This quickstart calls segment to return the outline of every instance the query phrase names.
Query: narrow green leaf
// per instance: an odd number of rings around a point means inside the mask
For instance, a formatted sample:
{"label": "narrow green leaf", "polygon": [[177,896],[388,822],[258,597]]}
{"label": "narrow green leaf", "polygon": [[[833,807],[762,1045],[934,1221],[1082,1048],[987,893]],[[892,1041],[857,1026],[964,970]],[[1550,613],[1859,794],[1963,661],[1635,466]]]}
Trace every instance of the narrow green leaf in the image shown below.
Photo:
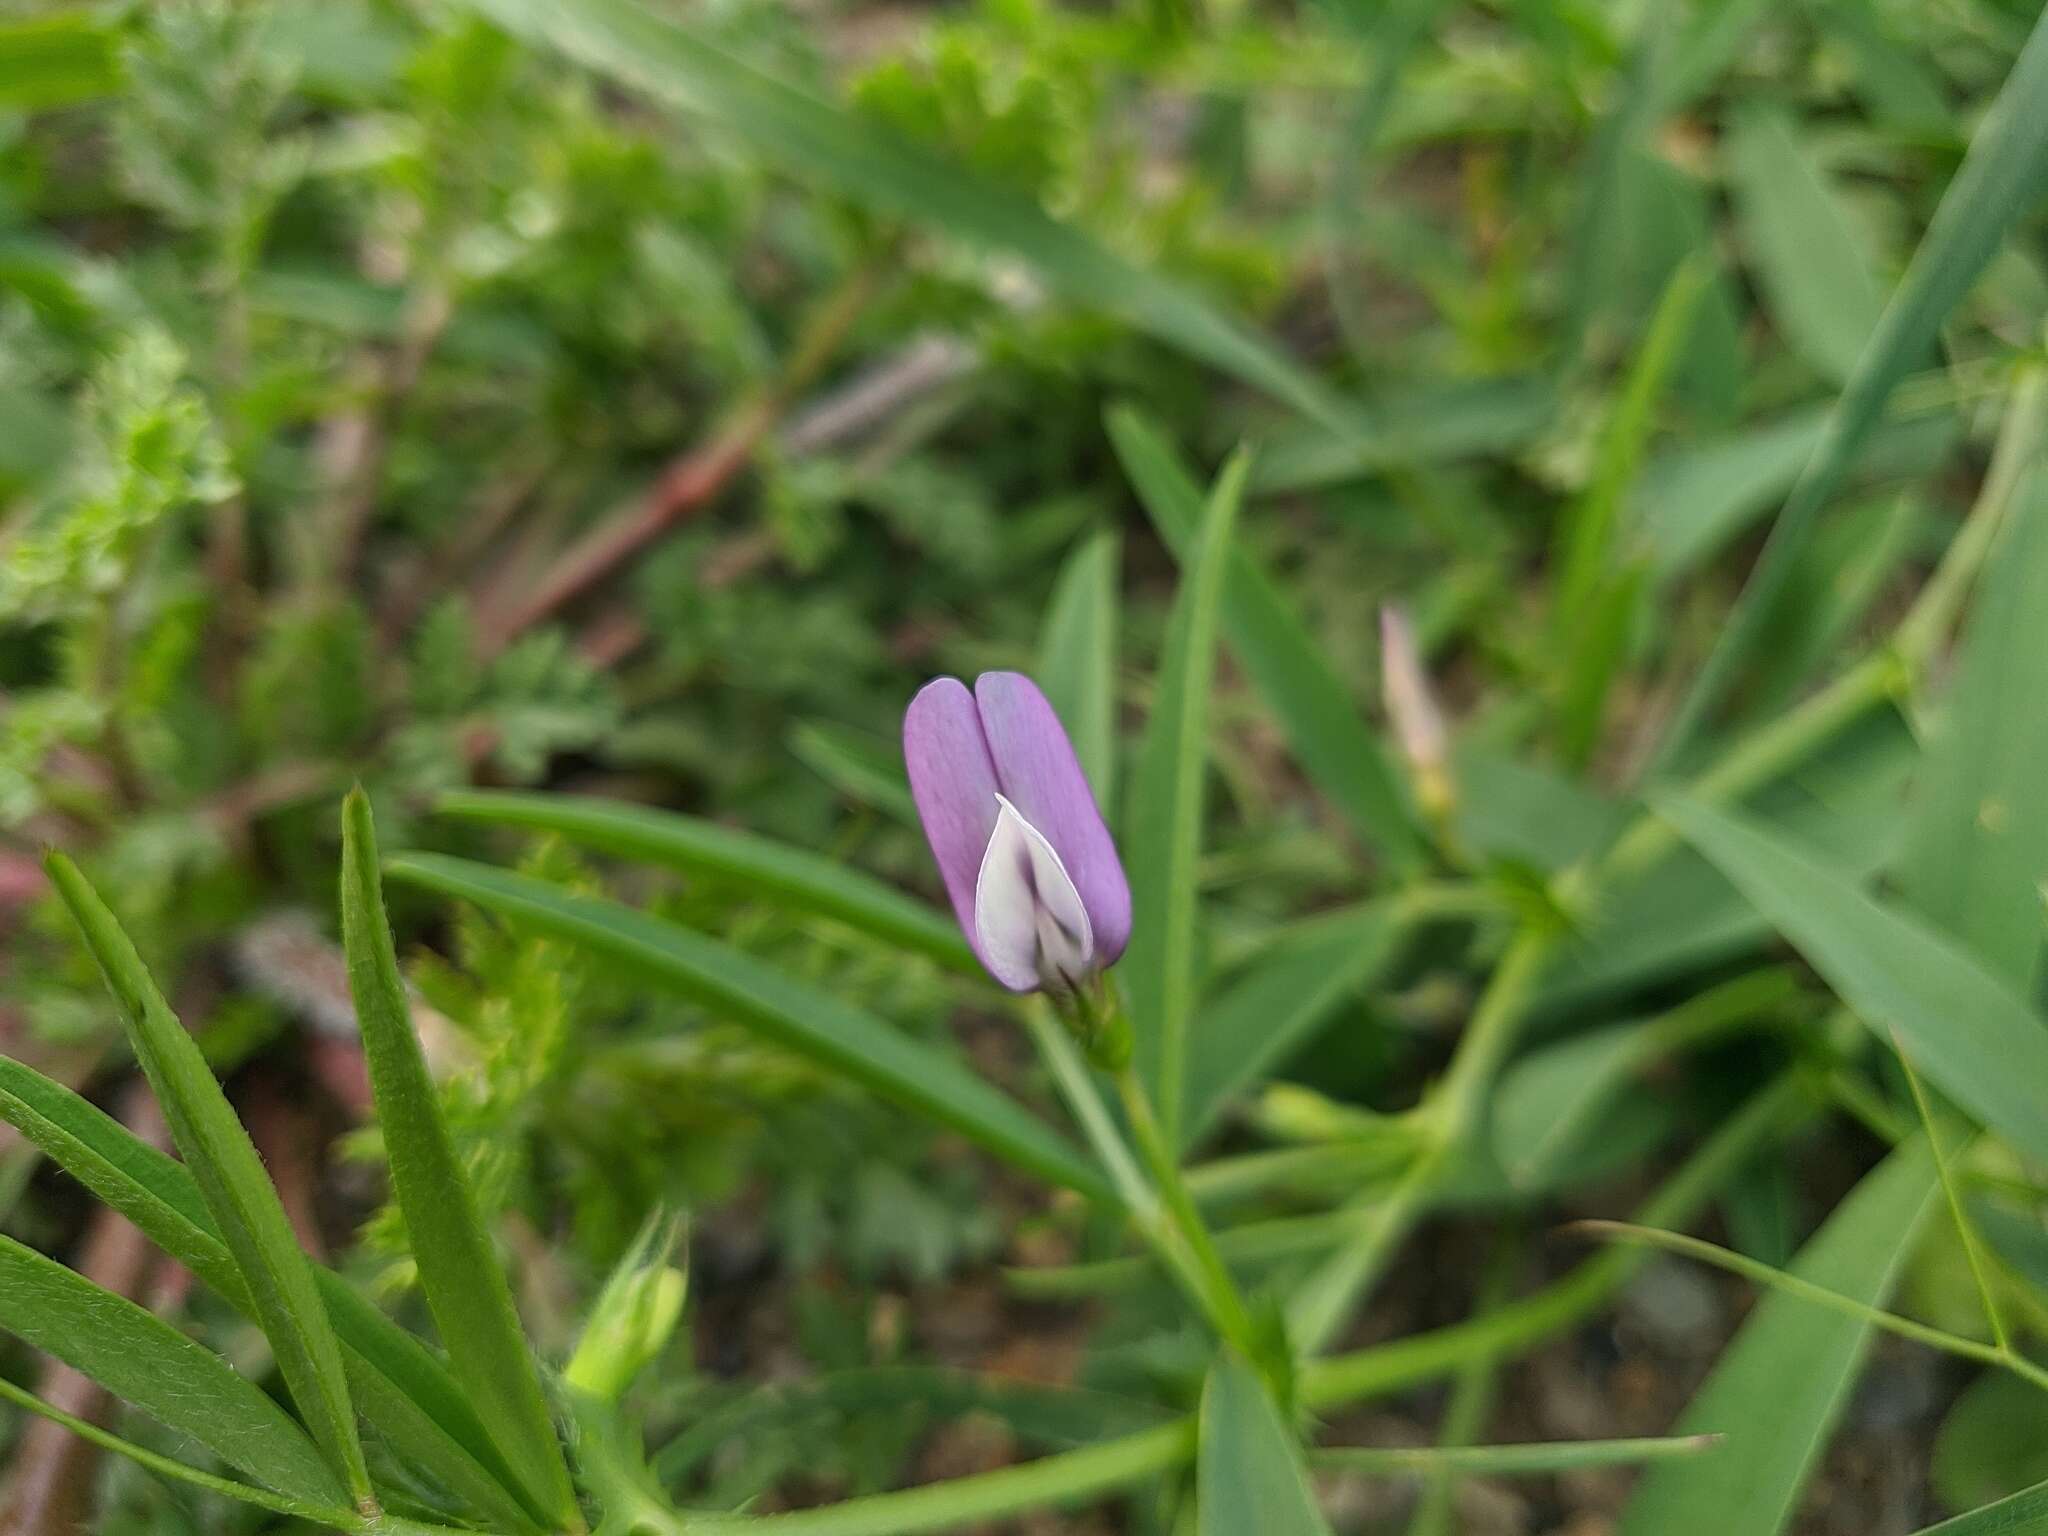
{"label": "narrow green leaf", "polygon": [[874,208],[924,222],[947,235],[1021,258],[1070,300],[1108,311],[1196,358],[1217,366],[1339,432],[1356,430],[1357,413],[1267,340],[1212,307],[1204,298],[1158,273],[1137,269],[1082,232],[1048,216],[1035,202],[959,168],[942,156],[766,72],[717,44],[682,20],[629,0],[468,0],[475,9],[523,39],[552,46],[579,62],[678,107],[711,115],[767,159]]}
{"label": "narrow green leaf", "polygon": [[468,861],[429,854],[401,854],[386,862],[390,876],[475,903],[524,928],[578,943],[641,972],[900,1104],[956,1130],[1039,1176],[1097,1199],[1110,1198],[1100,1174],[1051,1128],[966,1069],[838,998],[787,977],[723,943],[615,903],[566,893],[556,886]]}
{"label": "narrow green leaf", "polygon": [[591,797],[464,790],[441,797],[435,808],[444,815],[553,833],[589,847],[742,886],[786,906],[819,913],[973,975],[984,974],[951,917],[843,863],[695,817]]}
{"label": "narrow green leaf", "polygon": [[170,1130],[236,1265],[299,1412],[357,1502],[370,1499],[370,1485],[360,1446],[341,1353],[311,1272],[261,1160],[197,1045],[171,1011],[112,914],[70,860],[53,852],[45,862],[51,883],[70,911],[116,1000],[134,1050],[164,1111]]}
{"label": "narrow green leaf", "polygon": [[1329,1528],[1317,1506],[1306,1475],[1300,1443],[1283,1419],[1256,1373],[1233,1354],[1224,1353],[1210,1369],[1201,1401],[1197,1458],[1198,1536],[1328,1536]]}
{"label": "narrow green leaf", "polygon": [[574,1517],[575,1497],[557,1433],[502,1270],[460,1167],[417,1039],[383,904],[374,831],[367,796],[358,788],[344,802],[340,906],[349,977],[396,1198],[404,1218],[422,1286],[456,1377],[528,1495],[560,1523]]}
{"label": "narrow green leaf", "polygon": [[1922,1530],[1916,1536],[2048,1536],[2048,1481],[2010,1497]]}
{"label": "narrow green leaf", "polygon": [[238,1469],[280,1493],[330,1509],[347,1510],[352,1497],[307,1434],[269,1396],[216,1355],[146,1309],[8,1238],[0,1235],[0,1326],[76,1369],[171,1428],[194,1439]]}
{"label": "narrow green leaf", "polygon": [[2048,871],[2048,797],[2042,793],[2041,770],[2048,755],[2048,628],[2048,473],[2035,469],[2012,502],[2012,519],[1987,567],[1943,713],[1927,747],[1924,776],[1917,790],[1907,854],[1898,875],[1905,898],[2016,991],[2029,995],[2043,939],[2041,888]]}
{"label": "narrow green leaf", "polygon": [[1914,361],[1929,354],[1943,320],[1974,282],[2016,221],[2031,211],[2048,185],[2048,116],[2038,106],[2048,95],[2048,14],[2036,21],[2026,45],[1980,128],[1829,418],[1828,426],[1781,513],[1756,567],[1665,736],[1658,766],[1677,760],[1690,747],[1695,733],[1726,697],[1774,618],[1780,596],[1813,533],[1816,520],[1881,418],[1888,398]]}
{"label": "narrow green leaf", "polygon": [[1562,1471],[1693,1458],[1714,1451],[1723,1441],[1719,1434],[1481,1446],[1378,1447],[1326,1447],[1309,1451],[1312,1464],[1371,1474],[1457,1470],[1490,1477],[1550,1475]]}
{"label": "narrow green leaf", "polygon": [[1770,315],[1795,350],[1819,372],[1839,384],[1850,377],[1883,309],[1883,294],[1859,231],[1798,135],[1789,114],[1778,107],[1753,103],[1737,112],[1722,145],[1741,223]]}
{"label": "narrow green leaf", "polygon": [[1049,602],[1039,646],[1037,679],[1065,725],[1099,804],[1113,816],[1115,793],[1116,700],[1115,688],[1118,647],[1118,579],[1121,540],[1114,530],[1105,530],[1078,546],[1063,566]]}
{"label": "narrow green leaf", "polygon": [[118,30],[92,11],[83,8],[6,21],[0,25],[0,110],[26,111],[71,105],[112,95],[119,87]]}
{"label": "narrow green leaf", "polygon": [[1921,1071],[1961,1105],[2032,1157],[2048,1159],[2048,1034],[2039,1017],[1997,978],[1949,939],[1915,916],[1865,894],[1853,880],[1751,819],[1672,796],[1656,801],[1659,811],[1747,897],[1806,958],[1838,994],[1888,1045],[1891,1030],[1903,1037]]}
{"label": "narrow green leaf", "polygon": [[[83,1098],[17,1062],[0,1056],[0,1116],[82,1184],[94,1197],[126,1217],[155,1244],[252,1321],[255,1305],[189,1171]],[[510,1473],[442,1362],[330,1270],[315,1267],[315,1282],[342,1347],[351,1388],[362,1413],[398,1451],[501,1526],[520,1531],[538,1530],[535,1514],[513,1500]]]}
{"label": "narrow green leaf", "polygon": [[1195,1000],[1197,887],[1207,772],[1207,727],[1224,577],[1249,460],[1241,451],[1224,468],[1211,493],[1200,534],[1170,620],[1153,711],[1142,744],[1129,820],[1134,926],[1121,974],[1130,996],[1138,1066],[1153,1096],[1166,1142],[1178,1146],[1186,1086],[1186,1046]]}
{"label": "narrow green leaf", "polygon": [[[1651,1467],[1625,1511],[1618,1536],[1771,1536],[1783,1526],[1847,1399],[1872,1328],[1864,1319],[1818,1308],[1794,1294],[1774,1292],[1760,1301],[1676,1426],[1682,1434],[1720,1433],[1725,1441],[1713,1456]],[[1791,1273],[1804,1281],[1874,1305],[1886,1296],[1922,1223],[1933,1208],[1936,1173],[1924,1139],[1905,1144],[1862,1180],[1799,1253]]]}
{"label": "narrow green leaf", "polygon": [[[1239,548],[1228,555],[1221,621],[1229,648],[1271,710],[1308,776],[1350,820],[1367,843],[1398,865],[1418,863],[1424,847],[1396,773],[1346,683],[1270,577]],[[1158,532],[1187,567],[1191,563],[1202,519],[1202,495],[1163,433],[1135,409],[1118,406],[1107,419],[1109,433],[1125,471]]]}
{"label": "narrow green leaf", "polygon": [[279,1514],[336,1526],[352,1523],[352,1513],[344,1508],[330,1507],[209,1474],[124,1439],[88,1421],[73,1415],[0,1377],[0,1399],[57,1424],[88,1443],[128,1459],[162,1477]]}
{"label": "narrow green leaf", "polygon": [[1372,904],[1328,935],[1250,967],[1201,1010],[1188,1052],[1182,1145],[1193,1144],[1237,1093],[1257,1080],[1307,1041],[1347,998],[1355,997],[1391,960],[1404,927],[1404,909],[1399,897]]}

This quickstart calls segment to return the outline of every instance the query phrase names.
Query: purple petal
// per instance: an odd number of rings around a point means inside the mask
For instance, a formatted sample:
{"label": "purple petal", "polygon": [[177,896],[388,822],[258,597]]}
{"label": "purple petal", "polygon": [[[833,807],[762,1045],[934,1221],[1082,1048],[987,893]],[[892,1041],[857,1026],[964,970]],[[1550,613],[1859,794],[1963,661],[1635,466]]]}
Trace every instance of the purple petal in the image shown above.
{"label": "purple petal", "polygon": [[997,820],[999,785],[974,698],[960,680],[944,676],[927,684],[912,700],[904,719],[903,748],[913,799],[961,929],[980,956],[981,951],[975,924],[975,893],[979,872]]}
{"label": "purple petal", "polygon": [[1065,730],[1048,700],[1030,679],[1016,672],[989,672],[976,679],[975,701],[999,788],[1053,847],[1082,900],[1093,930],[1096,965],[1105,967],[1120,956],[1130,938],[1132,898],[1113,842]]}

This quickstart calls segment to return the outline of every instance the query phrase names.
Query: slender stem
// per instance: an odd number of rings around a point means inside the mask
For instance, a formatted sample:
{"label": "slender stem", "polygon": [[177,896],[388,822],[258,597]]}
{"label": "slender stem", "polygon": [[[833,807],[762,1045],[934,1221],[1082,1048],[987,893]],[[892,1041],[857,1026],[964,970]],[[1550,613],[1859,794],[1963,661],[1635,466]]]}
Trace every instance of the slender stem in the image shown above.
{"label": "slender stem", "polygon": [[1986,1344],[1876,1307],[1715,1244],[1679,1233],[1610,1222],[1576,1223],[1578,1230],[1679,1253],[1734,1273],[1803,1300],[1855,1318],[1896,1335],[1954,1355],[2005,1368],[2047,1392],[2048,1370],[2005,1346]]}
{"label": "slender stem", "polygon": [[1967,1217],[1942,1141],[1929,1096],[1897,1031],[1892,1032],[1893,1044],[1926,1135],[1950,1213],[1959,1236],[1995,1345],[2001,1353],[2011,1354],[2012,1343],[2002,1311],[1997,1301],[1973,1224]]}
{"label": "slender stem", "polygon": [[1260,1358],[1255,1327],[1242,1296],[1188,1190],[1134,1066],[1127,1062],[1113,1076],[1127,1117],[1166,1210],[1199,1275],[1206,1298],[1205,1309],[1220,1334],[1254,1362]]}
{"label": "slender stem", "polygon": [[[1067,1102],[1127,1208],[1133,1222],[1219,1334],[1248,1353],[1255,1343],[1252,1319],[1168,1158],[1162,1165],[1163,1141],[1141,1091],[1135,1096],[1143,1113],[1130,1115],[1158,1187],[1142,1174],[1103,1102],[1077,1047],[1043,1000],[1035,1000],[1024,1009],[1028,1025]],[[1136,1080],[1128,1065],[1118,1073],[1119,1086]]]}

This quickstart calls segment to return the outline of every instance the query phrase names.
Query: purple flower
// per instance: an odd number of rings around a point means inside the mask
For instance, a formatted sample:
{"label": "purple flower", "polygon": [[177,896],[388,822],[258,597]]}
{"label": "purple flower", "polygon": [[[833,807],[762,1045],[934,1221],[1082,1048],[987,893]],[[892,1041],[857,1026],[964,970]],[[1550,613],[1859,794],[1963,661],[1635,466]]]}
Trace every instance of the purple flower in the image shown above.
{"label": "purple flower", "polygon": [[978,677],[972,694],[957,678],[938,678],[920,690],[905,713],[904,750],[913,797],[959,922],[981,962],[1008,990],[1072,992],[1122,955],[1131,927],[1131,895],[1115,847],[1066,733],[1050,703],[1030,679],[1015,672],[989,672]]}

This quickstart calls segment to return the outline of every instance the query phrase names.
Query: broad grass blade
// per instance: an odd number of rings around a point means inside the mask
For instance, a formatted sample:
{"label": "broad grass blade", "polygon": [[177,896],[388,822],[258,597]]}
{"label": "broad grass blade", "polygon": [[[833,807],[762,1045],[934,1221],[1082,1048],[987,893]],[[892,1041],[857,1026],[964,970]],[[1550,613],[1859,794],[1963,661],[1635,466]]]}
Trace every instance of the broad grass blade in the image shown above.
{"label": "broad grass blade", "polygon": [[1212,1365],[1201,1401],[1197,1461],[1197,1536],[1330,1536],[1308,1482],[1299,1441],[1281,1417],[1263,1383],[1247,1364],[1227,1352]]}
{"label": "broad grass blade", "polygon": [[[1864,1319],[1818,1308],[1795,1295],[1774,1292],[1760,1301],[1676,1426],[1680,1433],[1723,1435],[1723,1444],[1711,1457],[1657,1465],[1646,1473],[1624,1513],[1617,1536],[1772,1536],[1785,1527],[1804,1482],[1846,1403],[1872,1329]],[[1819,1286],[1876,1306],[1887,1295],[1922,1223],[1934,1207],[1937,1171],[1924,1138],[1903,1144],[1851,1192],[1796,1258],[1792,1273]]]}
{"label": "broad grass blade", "polygon": [[1747,897],[1808,960],[1850,1008],[1887,1043],[1896,1030],[1924,1074],[1962,1106],[2031,1157],[2048,1160],[2048,1032],[2039,1017],[2004,982],[1946,936],[1909,912],[1868,895],[1854,880],[1750,818],[1671,796],[1656,801],[1659,811]]}

